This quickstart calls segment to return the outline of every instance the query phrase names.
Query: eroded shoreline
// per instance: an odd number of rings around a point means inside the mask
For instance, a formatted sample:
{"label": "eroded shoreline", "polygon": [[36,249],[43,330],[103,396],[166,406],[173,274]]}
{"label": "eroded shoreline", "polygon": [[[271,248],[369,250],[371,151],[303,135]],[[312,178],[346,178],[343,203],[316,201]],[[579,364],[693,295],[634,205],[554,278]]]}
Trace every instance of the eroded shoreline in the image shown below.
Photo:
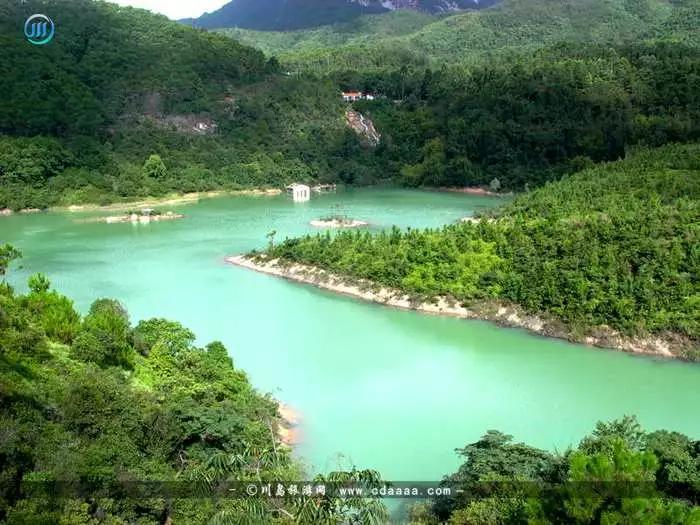
{"label": "eroded shoreline", "polygon": [[136,208],[159,206],[168,206],[195,203],[205,199],[229,196],[277,196],[283,193],[282,189],[246,189],[244,190],[221,190],[202,192],[195,192],[180,194],[172,194],[164,197],[154,198],[150,198],[137,201],[120,202],[102,206],[95,204],[76,205],[70,206],[49,208],[49,211],[67,211],[72,212],[95,211],[117,211],[128,210]]}
{"label": "eroded shoreline", "polygon": [[313,286],[366,301],[402,309],[463,319],[489,321],[503,327],[524,329],[539,335],[561,339],[594,347],[659,357],[689,360],[686,350],[689,342],[679,337],[648,336],[644,337],[627,336],[607,327],[599,327],[585,335],[576,335],[560,321],[526,313],[516,305],[494,302],[484,302],[467,308],[445,298],[439,298],[433,302],[418,302],[403,292],[380,286],[365,280],[350,280],[316,267],[295,263],[287,263],[276,260],[266,260],[245,255],[226,257],[227,263],[262,273]]}

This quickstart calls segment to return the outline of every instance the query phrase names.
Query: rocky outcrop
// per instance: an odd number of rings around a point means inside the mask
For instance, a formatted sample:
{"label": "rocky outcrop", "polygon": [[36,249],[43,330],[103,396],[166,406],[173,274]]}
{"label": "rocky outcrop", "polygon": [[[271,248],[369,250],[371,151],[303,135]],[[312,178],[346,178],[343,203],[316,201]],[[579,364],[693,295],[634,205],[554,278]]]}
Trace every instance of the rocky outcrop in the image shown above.
{"label": "rocky outcrop", "polygon": [[[393,10],[400,9],[408,9],[419,10],[431,13],[443,13],[453,11],[487,8],[497,3],[500,0],[381,0],[382,7]],[[361,2],[367,0],[355,0]]]}
{"label": "rocky outcrop", "polygon": [[352,110],[347,110],[345,115],[347,124],[362,140],[366,144],[372,147],[378,146],[381,140],[381,136],[377,131],[372,120],[366,117],[359,112]]}
{"label": "rocky outcrop", "polygon": [[300,428],[302,417],[298,411],[289,405],[280,402],[278,410],[281,419],[277,427],[277,433],[281,441],[286,445],[291,446],[299,444],[301,441],[301,432]]}

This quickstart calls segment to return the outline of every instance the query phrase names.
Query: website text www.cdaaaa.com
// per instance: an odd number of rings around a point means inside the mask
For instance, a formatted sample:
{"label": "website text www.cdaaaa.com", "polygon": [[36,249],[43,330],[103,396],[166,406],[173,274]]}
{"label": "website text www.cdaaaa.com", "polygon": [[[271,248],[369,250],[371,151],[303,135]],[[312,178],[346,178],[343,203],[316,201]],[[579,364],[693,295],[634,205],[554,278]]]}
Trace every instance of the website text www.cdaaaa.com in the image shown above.
{"label": "website text www.cdaaaa.com", "polygon": [[[175,498],[195,498],[215,496],[225,498],[281,498],[285,499],[310,498],[350,499],[365,498],[389,499],[393,498],[426,499],[461,497],[476,499],[492,497],[542,497],[565,493],[570,494],[574,493],[582,497],[597,497],[626,498],[657,497],[655,482],[646,481],[610,481],[549,483],[538,481],[490,481],[456,484],[446,480],[438,482],[400,482],[378,481],[367,482],[291,481],[265,482],[222,481],[214,483],[203,481],[151,481],[117,480],[103,483],[72,481],[31,481],[22,482],[22,490],[30,497],[62,496],[67,497],[84,497],[108,490],[132,499]],[[673,483],[674,490],[688,490],[687,483]]]}
{"label": "website text www.cdaaaa.com", "polygon": [[277,498],[282,497],[297,496],[316,497],[320,496],[344,499],[357,498],[425,498],[445,497],[453,495],[453,489],[438,482],[383,482],[369,485],[363,484],[357,484],[300,482],[301,483],[280,483],[248,484],[245,489],[247,496],[264,496]]}
{"label": "website text www.cdaaaa.com", "polygon": [[67,497],[83,497],[105,488],[132,499],[173,498],[188,498],[209,497],[213,494],[223,498],[333,498],[342,499],[365,498],[413,498],[417,499],[428,498],[449,497],[462,491],[444,485],[444,482],[377,482],[369,483],[302,481],[255,482],[223,481],[213,484],[205,482],[187,481],[150,481],[121,480],[111,483],[95,485],[89,482],[55,481],[28,481],[23,483],[23,490],[36,497],[40,497],[51,494]]}

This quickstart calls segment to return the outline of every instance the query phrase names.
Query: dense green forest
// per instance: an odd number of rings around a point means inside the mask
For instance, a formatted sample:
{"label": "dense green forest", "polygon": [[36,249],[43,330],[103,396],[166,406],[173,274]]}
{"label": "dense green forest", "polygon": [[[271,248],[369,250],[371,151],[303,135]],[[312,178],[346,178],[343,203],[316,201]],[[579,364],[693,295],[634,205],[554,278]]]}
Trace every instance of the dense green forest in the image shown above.
{"label": "dense green forest", "polygon": [[[222,36],[189,28],[148,12],[90,0],[35,2],[0,1],[0,47],[3,55],[0,76],[0,208],[43,207],[88,202],[106,202],[166,193],[231,188],[279,186],[291,181],[331,178],[345,161],[332,153],[354,135],[344,127],[342,106],[336,86],[328,81],[291,78],[279,73],[276,61]],[[25,42],[21,29],[28,13],[45,12],[56,21],[57,35],[49,45],[37,47]],[[152,154],[160,155],[167,170],[152,174],[143,165]]]}
{"label": "dense green forest", "polygon": [[[228,36],[241,43],[261,50],[268,56],[274,56],[283,61],[283,65],[295,70],[300,69],[312,68],[315,61],[305,55],[328,53],[335,49],[347,46],[373,43],[378,45],[383,39],[399,37],[411,34],[437,21],[435,16],[411,10],[398,10],[380,15],[362,16],[349,22],[325,25],[311,29],[292,31],[259,31],[236,28],[218,29],[214,31]],[[317,57],[315,62],[321,62],[321,58]],[[338,67],[342,64],[334,64],[333,67]],[[368,66],[364,63],[363,68]]]}
{"label": "dense green forest", "polygon": [[596,166],[522,195],[491,217],[484,217],[478,222],[447,226],[437,230],[394,230],[373,234],[361,231],[319,235],[287,240],[267,250],[269,256],[286,260],[307,263],[350,277],[365,279],[404,291],[422,300],[445,295],[467,305],[503,301],[519,304],[530,312],[549,315],[564,322],[579,337],[604,324],[630,334],[675,334],[685,339],[685,357],[700,359],[700,159],[700,145],[675,145],[655,150],[640,150],[624,161]]}
{"label": "dense green forest", "polygon": [[513,438],[498,431],[489,431],[480,440],[456,451],[466,459],[456,472],[445,478],[445,484],[461,491],[451,498],[442,498],[429,505],[416,505],[412,511],[411,525],[436,525],[443,522],[452,525],[512,523],[547,524],[551,523],[643,524],[694,524],[700,522],[700,443],[680,433],[664,431],[644,432],[634,417],[626,417],[622,420],[598,424],[592,434],[584,438],[577,448],[555,454],[520,443],[513,443]]}
{"label": "dense green forest", "polygon": [[[412,186],[491,185],[504,191],[533,187],[596,162],[620,159],[630,145],[698,140],[700,125],[700,54],[691,30],[700,20],[696,1],[627,3],[620,0],[590,0],[581,6],[516,2],[493,10],[447,17],[428,24],[466,47],[462,21],[502,28],[482,45],[495,54],[461,63],[381,59],[382,68],[366,68],[332,59],[338,67],[328,74],[290,71],[276,59],[225,37],[185,27],[146,12],[87,0],[40,3],[61,28],[52,44],[38,48],[28,44],[17,29],[27,13],[40,7],[31,1],[24,3],[0,1],[0,40],[3,50],[0,86],[0,208],[15,209],[116,201],[181,192],[282,186],[293,181],[363,183],[389,182]],[[367,147],[345,124],[339,90],[353,88],[375,93],[379,99],[357,103],[356,108],[372,118],[383,139],[378,148]],[[426,15],[403,12],[362,20],[354,34],[399,34],[427,23]],[[531,41],[527,54],[503,48],[518,35]],[[543,27],[529,28],[538,20],[553,27],[547,38],[536,39]],[[597,22],[616,20],[615,28],[601,29]],[[155,155],[161,158],[156,171],[147,160]],[[456,49],[447,45],[446,55],[462,56]]]}
{"label": "dense green forest", "polygon": [[422,69],[426,67],[439,68],[444,64],[476,64],[506,55],[529,55],[536,50],[563,42],[617,46],[657,41],[680,42],[696,47],[700,44],[697,32],[700,3],[696,0],[504,0],[496,6],[482,11],[435,17],[412,11],[400,11],[379,15],[369,15],[347,22],[299,31],[253,31],[242,29],[225,29],[220,31],[239,41],[262,50],[268,55],[277,57],[291,71],[302,70],[325,74],[345,70],[380,71],[410,67]]}
{"label": "dense green forest", "polygon": [[[253,390],[244,372],[235,368],[226,348],[218,341],[201,348],[194,346],[195,335],[180,324],[162,319],[145,320],[132,327],[127,313],[119,301],[98,299],[83,318],[75,310],[71,300],[55,292],[42,274],[30,278],[28,295],[17,295],[3,280],[0,284],[0,523],[33,525],[126,524],[185,524],[338,523],[364,516],[362,523],[382,522],[386,512],[379,501],[338,500],[331,494],[275,500],[267,498],[232,499],[216,489],[221,481],[260,482],[298,481],[304,478],[299,464],[291,458],[291,450],[281,444],[276,431],[280,418],[276,401]],[[378,480],[376,472],[354,471],[317,477],[316,482]],[[0,276],[20,253],[7,245],[0,247]]]}
{"label": "dense green forest", "polygon": [[[470,307],[512,305],[559,323],[578,341],[604,326],[634,336],[654,335],[673,343],[682,357],[700,361],[700,0],[506,0],[498,8],[437,18],[407,11],[359,18],[347,24],[299,32],[265,34],[236,30],[218,34],[186,27],[147,12],[92,0],[0,0],[0,210],[112,202],[179,192],[282,186],[290,182],[396,183],[411,187],[489,186],[495,191],[523,191],[511,203],[474,221],[428,230],[351,231],[272,242],[264,256],[314,265],[355,280],[364,279],[405,292],[418,301],[445,296]],[[220,342],[198,347],[194,333],[176,322],[156,318],[133,323],[122,303],[98,298],[84,315],[42,275],[34,275],[25,295],[0,280],[0,522],[15,525],[385,523],[388,514],[380,500],[319,495],[276,499],[219,497],[222,481],[297,481],[306,473],[277,435],[281,419],[277,401],[256,391]],[[466,462],[444,482],[465,490],[457,496],[413,507],[414,524],[523,523],[700,523],[700,442],[670,431],[645,432],[630,418],[601,425],[576,448],[559,455],[518,443],[495,430],[459,451]],[[375,149],[366,145],[345,125],[340,89],[360,89],[378,96],[351,106],[372,119],[383,138]],[[28,13],[44,12],[56,21],[56,38],[49,46],[33,47],[20,32]],[[316,482],[380,484],[377,472],[352,470],[316,477]],[[0,244],[0,279],[22,254]],[[147,497],[131,497],[128,491],[151,481],[161,490]],[[166,493],[166,487],[187,491],[188,498]],[[550,482],[557,490],[538,492]]]}
{"label": "dense green forest", "polygon": [[372,117],[384,140],[373,156],[382,173],[391,173],[402,183],[409,186],[442,186],[487,185],[493,181],[498,188],[518,190],[560,177],[591,163],[621,159],[630,145],[641,144],[656,146],[672,141],[690,141],[700,139],[700,53],[682,44],[639,45],[617,49],[607,47],[563,45],[545,49],[528,58],[512,57],[465,70],[459,67],[413,72],[405,68],[388,74],[338,73],[337,81],[344,86],[356,85],[368,91],[385,94],[387,99],[356,103],[359,110]]}
{"label": "dense green forest", "polygon": [[375,181],[382,173],[407,186],[439,186],[488,185],[492,182],[502,190],[520,190],[576,171],[588,163],[621,159],[631,144],[656,146],[672,141],[694,141],[700,136],[700,41],[695,30],[700,24],[700,2],[693,0],[676,2],[607,0],[564,1],[506,1],[492,9],[437,18],[411,11],[363,17],[352,22],[309,30],[278,33],[225,29],[225,33],[277,57],[284,69],[298,75],[333,79],[342,89],[359,89],[379,96],[379,101],[356,103],[357,108],[372,118],[384,141],[372,155],[362,155],[361,148],[349,143],[343,155],[360,160],[337,174],[345,183]]}

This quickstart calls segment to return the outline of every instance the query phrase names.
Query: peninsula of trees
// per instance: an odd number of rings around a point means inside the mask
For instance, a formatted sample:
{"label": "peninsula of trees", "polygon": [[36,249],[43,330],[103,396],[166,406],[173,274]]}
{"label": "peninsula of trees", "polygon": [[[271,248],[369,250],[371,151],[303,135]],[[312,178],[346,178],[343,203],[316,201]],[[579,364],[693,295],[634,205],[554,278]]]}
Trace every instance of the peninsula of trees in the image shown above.
{"label": "peninsula of trees", "polygon": [[350,280],[361,280],[409,295],[418,303],[440,299],[487,311],[512,304],[562,327],[559,334],[580,342],[612,331],[638,337],[654,336],[677,357],[700,360],[700,228],[700,145],[675,145],[657,149],[641,149],[623,161],[597,166],[524,194],[485,220],[465,222],[435,230],[393,230],[375,234],[358,230],[290,239],[271,247],[263,254],[268,261],[277,260],[279,265],[299,263],[323,269]]}

